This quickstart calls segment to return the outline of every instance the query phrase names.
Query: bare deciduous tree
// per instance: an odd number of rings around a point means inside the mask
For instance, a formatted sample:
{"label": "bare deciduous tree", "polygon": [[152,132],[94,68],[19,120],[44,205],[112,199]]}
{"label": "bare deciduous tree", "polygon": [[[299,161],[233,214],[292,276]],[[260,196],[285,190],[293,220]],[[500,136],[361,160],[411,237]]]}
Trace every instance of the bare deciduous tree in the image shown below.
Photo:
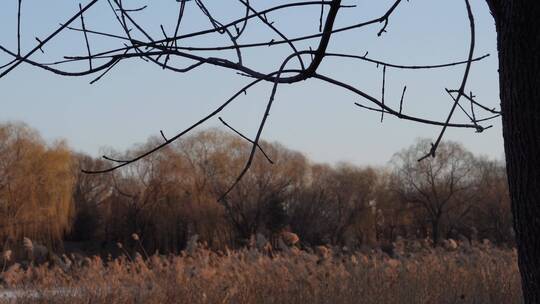
{"label": "bare deciduous tree", "polygon": [[100,159],[95,159],[87,155],[73,153],[73,166],[74,186],[73,191],[74,217],[72,225],[72,230],[67,239],[80,241],[85,240],[90,240],[96,237],[96,232],[102,223],[99,217],[99,209],[102,203],[111,195],[112,187],[111,179],[109,175],[90,175],[82,173],[80,167],[92,168],[96,169],[102,167],[104,160]]}
{"label": "bare deciduous tree", "polygon": [[438,243],[444,235],[443,226],[449,227],[467,215],[474,201],[474,185],[473,172],[475,163],[473,155],[458,144],[453,142],[445,142],[440,145],[438,151],[438,157],[418,162],[418,158],[429,145],[429,140],[422,140],[394,156],[393,161],[396,168],[394,182],[394,190],[398,192],[404,203],[415,205],[423,210],[431,226],[431,235],[434,243]]}
{"label": "bare deciduous tree", "polygon": [[370,168],[360,168],[347,164],[341,164],[335,168],[325,165],[313,165],[306,183],[291,206],[291,223],[293,230],[299,233],[303,239],[314,245],[326,242],[336,244],[354,246],[375,242],[375,223],[371,205],[375,197],[374,189],[377,182],[377,172]]}
{"label": "bare deciduous tree", "polygon": [[475,186],[476,197],[473,207],[475,212],[471,212],[471,218],[468,219],[468,225],[476,227],[480,238],[492,237],[494,242],[503,243],[514,243],[514,233],[512,225],[512,217],[509,200],[508,185],[505,165],[497,161],[493,161],[483,158],[477,158],[475,168]]}

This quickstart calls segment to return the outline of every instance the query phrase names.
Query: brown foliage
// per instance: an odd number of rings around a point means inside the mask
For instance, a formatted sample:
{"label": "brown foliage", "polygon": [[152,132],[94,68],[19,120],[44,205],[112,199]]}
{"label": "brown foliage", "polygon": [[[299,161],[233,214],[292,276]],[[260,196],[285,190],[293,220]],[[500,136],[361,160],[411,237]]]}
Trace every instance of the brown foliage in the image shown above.
{"label": "brown foliage", "polygon": [[20,240],[26,236],[51,246],[59,245],[64,235],[70,229],[72,210],[72,197],[73,177],[71,171],[71,153],[64,143],[60,142],[48,146],[43,142],[38,133],[21,123],[15,124],[9,123],[0,125],[0,238],[1,242]]}
{"label": "brown foliage", "polygon": [[[35,131],[22,124],[5,124],[0,129],[0,236],[5,248],[18,252],[19,243],[25,236],[50,248],[61,244],[63,240],[89,243],[84,250],[95,254],[118,253],[117,242],[124,244],[124,249],[133,252],[143,246],[147,252],[180,252],[194,236],[214,250],[246,246],[254,235],[261,234],[275,246],[281,234],[287,230],[299,236],[298,246],[340,245],[352,250],[377,244],[391,244],[397,237],[424,238],[430,234],[432,220],[439,219],[441,238],[469,239],[486,238],[498,243],[511,244],[513,239],[504,171],[499,163],[476,158],[455,143],[441,144],[438,158],[418,163],[415,156],[422,150],[418,144],[396,156],[399,165],[393,173],[383,169],[363,168],[344,163],[333,166],[309,163],[303,155],[275,143],[260,142],[261,147],[270,157],[273,165],[259,152],[255,158],[251,168],[224,201],[218,202],[218,198],[236,178],[251,145],[238,136],[215,129],[206,130],[185,138],[135,163],[109,174],[91,175],[81,173],[80,168],[98,170],[106,163],[82,154],[72,154],[62,143],[46,146]],[[135,155],[163,139],[152,138],[146,143],[114,157],[120,160]],[[134,232],[141,238],[135,242],[132,237]]]}

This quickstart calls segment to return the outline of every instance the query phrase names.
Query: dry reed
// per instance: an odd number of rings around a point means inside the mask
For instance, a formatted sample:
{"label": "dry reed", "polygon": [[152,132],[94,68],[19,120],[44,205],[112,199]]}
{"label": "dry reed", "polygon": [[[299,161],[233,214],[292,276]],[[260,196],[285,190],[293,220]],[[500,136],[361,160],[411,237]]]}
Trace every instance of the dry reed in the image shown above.
{"label": "dry reed", "polygon": [[[16,303],[443,303],[521,303],[519,274],[514,250],[481,245],[473,247],[461,247],[450,252],[444,248],[422,249],[391,258],[379,250],[374,250],[367,254],[359,253],[341,253],[326,248],[324,255],[294,249],[287,252],[275,253],[271,257],[254,249],[220,252],[213,252],[199,247],[188,254],[164,256],[155,255],[145,260],[138,253],[132,259],[124,257],[104,260],[96,257],[89,259],[84,263],[73,262],[68,271],[57,266],[43,265],[24,269],[16,264],[0,275],[0,295],[7,290],[17,291]],[[3,298],[6,303],[15,299]]]}

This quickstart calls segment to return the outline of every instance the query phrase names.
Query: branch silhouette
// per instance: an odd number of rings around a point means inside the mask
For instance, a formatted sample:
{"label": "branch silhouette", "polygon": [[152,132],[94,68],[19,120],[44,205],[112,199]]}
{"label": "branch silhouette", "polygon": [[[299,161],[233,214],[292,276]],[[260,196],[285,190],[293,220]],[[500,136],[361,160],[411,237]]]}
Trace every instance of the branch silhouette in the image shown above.
{"label": "branch silhouette", "polygon": [[[467,128],[481,132],[492,126],[482,126],[481,123],[498,117],[501,112],[479,103],[473,94],[465,94],[469,74],[473,64],[487,58],[489,54],[475,57],[475,27],[474,16],[468,0],[464,0],[469,21],[470,35],[469,51],[467,59],[449,62],[419,65],[400,64],[379,60],[367,55],[331,52],[330,41],[336,35],[378,25],[377,37],[387,32],[393,15],[397,13],[404,1],[395,0],[381,16],[337,28],[336,23],[340,11],[356,5],[343,5],[341,0],[319,1],[296,1],[261,9],[257,8],[258,1],[238,0],[242,16],[224,24],[212,10],[210,1],[200,0],[178,0],[178,14],[170,31],[163,24],[159,24],[161,38],[152,37],[148,24],[139,23],[136,18],[150,7],[152,3],[128,9],[121,0],[101,0],[109,6],[120,29],[98,30],[91,28],[92,9],[100,0],[93,0],[84,5],[80,4],[71,17],[43,40],[38,40],[38,44],[26,54],[21,55],[21,25],[24,6],[23,0],[19,0],[17,7],[17,50],[0,44],[0,50],[11,59],[0,67],[0,80],[23,63],[60,75],[75,77],[87,75],[96,76],[90,83],[96,83],[126,59],[140,59],[175,73],[187,73],[203,66],[208,66],[233,71],[249,79],[247,83],[215,109],[182,131],[168,138],[160,131],[163,141],[154,147],[129,159],[120,160],[104,155],[104,159],[110,162],[110,166],[99,170],[81,170],[89,174],[110,172],[138,161],[174,142],[205,122],[215,117],[241,95],[262,82],[273,84],[254,139],[241,133],[220,117],[218,119],[228,128],[251,144],[250,154],[236,179],[220,198],[222,202],[241,180],[250,167],[258,151],[272,164],[271,157],[258,145],[281,84],[293,84],[308,80],[323,82],[350,92],[367,103],[354,102],[358,108],[379,113],[381,122],[386,115],[427,125],[442,126],[441,130],[430,150],[421,159],[434,156],[447,128]],[[452,103],[445,120],[440,121],[416,115],[403,113],[407,85],[403,86],[398,108],[393,108],[385,93],[388,89],[387,75],[392,70],[421,70],[453,68],[457,66],[466,66],[458,89],[445,89]],[[329,76],[319,71],[319,67],[327,58],[362,61],[382,68],[381,98],[369,95],[360,87]],[[65,56],[50,62],[40,62],[31,58],[36,51],[41,50],[61,33],[66,31],[83,32],[85,54]],[[293,37],[268,16],[285,11],[310,8],[320,8],[320,13],[313,22],[315,32]],[[259,70],[247,65],[245,49],[273,48],[284,44],[290,52],[280,60],[281,64],[271,72]],[[185,12],[188,7],[193,5],[210,28],[182,34]],[[276,35],[269,41],[249,41],[248,28],[262,26]],[[220,36],[226,37],[226,44],[217,43],[209,46],[194,45],[192,38],[202,37],[211,39]],[[92,48],[92,40],[97,37],[113,42],[101,51]],[[451,122],[457,107],[466,115],[470,123]],[[64,65],[87,62],[87,67],[77,71],[68,70]],[[316,48],[301,46],[298,42],[309,42],[318,39]],[[480,112],[488,112],[490,116],[483,118],[476,118]],[[80,27],[72,23],[80,18]],[[469,103],[466,108],[462,103],[463,99]],[[407,103],[414,102],[408,98]]]}

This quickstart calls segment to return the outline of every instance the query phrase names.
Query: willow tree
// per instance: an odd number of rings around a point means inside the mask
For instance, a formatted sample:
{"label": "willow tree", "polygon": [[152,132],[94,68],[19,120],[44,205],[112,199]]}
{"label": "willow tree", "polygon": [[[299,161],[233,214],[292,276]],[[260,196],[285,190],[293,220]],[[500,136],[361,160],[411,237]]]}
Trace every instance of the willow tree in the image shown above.
{"label": "willow tree", "polygon": [[[468,128],[480,132],[489,127],[483,125],[488,117],[481,117],[480,112],[502,116],[508,175],[525,299],[529,303],[540,303],[540,261],[536,257],[540,255],[540,247],[535,239],[540,232],[540,207],[538,203],[540,188],[539,156],[540,148],[540,82],[540,60],[537,54],[540,42],[540,3],[536,1],[486,0],[496,23],[498,46],[501,101],[502,108],[500,112],[480,104],[473,96],[466,93],[468,89],[467,81],[472,65],[483,57],[475,57],[475,23],[469,0],[463,0],[470,30],[468,41],[469,47],[468,56],[461,61],[434,65],[417,66],[399,65],[374,59],[367,54],[333,53],[329,48],[331,38],[341,32],[357,31],[378,25],[378,36],[385,34],[392,17],[405,1],[395,0],[384,13],[371,19],[340,27],[335,24],[336,16],[350,6],[342,4],[342,0],[285,2],[260,10],[256,1],[238,0],[241,17],[225,22],[212,9],[210,1],[198,0],[177,0],[178,17],[171,21],[170,30],[160,25],[161,31],[151,31],[148,24],[142,24],[138,16],[155,3],[148,1],[145,7],[126,7],[121,0],[90,0],[47,37],[37,37],[37,45],[28,52],[21,52],[21,24],[24,20],[20,0],[17,13],[17,46],[9,48],[0,42],[0,48],[10,59],[0,67],[0,79],[24,63],[58,74],[68,76],[96,75],[95,83],[125,59],[140,58],[170,71],[186,73],[205,65],[234,71],[253,80],[212,112],[185,130],[171,137],[163,137],[163,142],[131,159],[120,160],[109,158],[112,166],[93,173],[110,171],[131,164],[168,145],[204,122],[216,116],[240,96],[259,83],[269,82],[273,85],[254,138],[238,134],[251,144],[250,153],[236,179],[220,197],[224,200],[250,168],[256,153],[262,152],[259,142],[278,89],[284,84],[293,84],[308,80],[324,82],[355,94],[357,99],[364,100],[358,106],[383,116],[394,116],[400,119],[440,126],[441,131],[423,158],[434,157],[447,128]],[[463,66],[463,73],[456,88],[446,89],[445,96],[453,102],[446,119],[440,120],[404,113],[403,108],[405,88],[399,106],[391,106],[384,100],[386,72],[393,69],[424,69],[445,68],[457,65]],[[340,81],[320,71],[319,66],[328,58],[363,61],[379,66],[382,71],[382,95],[375,97],[355,84]],[[63,31],[78,31],[84,39],[86,54],[64,57],[52,62],[37,62],[32,55],[40,51]],[[320,6],[320,17],[313,20],[313,32],[293,37],[280,27],[278,17],[280,12]],[[251,67],[245,57],[253,52],[244,51],[285,45],[291,51],[285,55],[276,53],[282,62],[270,72]],[[111,10],[120,33],[115,29],[103,31],[92,28],[89,16],[98,3]],[[204,30],[182,33],[184,12],[197,10],[210,26]],[[262,41],[256,37],[244,43],[242,39],[254,24],[265,27],[275,34],[273,39]],[[96,52],[92,43],[97,35],[100,39],[100,46],[106,45],[104,38],[114,42],[104,51]],[[454,122],[454,113],[463,111],[471,121],[464,123]],[[207,38],[216,45],[207,46],[193,45],[193,38]],[[77,62],[87,64],[78,71],[67,70],[63,65]],[[298,43],[307,41],[317,41],[310,48]],[[231,41],[224,45],[216,36],[226,37]]]}
{"label": "willow tree", "polygon": [[49,246],[57,246],[71,226],[73,177],[70,169],[71,161],[71,152],[61,143],[50,147],[46,146],[37,132],[22,124],[1,124],[0,129],[0,241],[9,243],[20,240],[25,236]]}
{"label": "willow tree", "polygon": [[[279,232],[285,225],[284,206],[289,202],[292,195],[301,186],[308,162],[302,154],[288,149],[276,143],[268,143],[263,141],[259,144],[265,149],[266,157],[262,154],[256,155],[252,168],[222,203],[224,216],[233,230],[235,238],[242,243],[249,240],[250,236],[260,233],[269,235]],[[189,191],[191,198],[199,204],[200,212],[213,212],[214,206],[210,205],[203,207],[202,202],[210,200],[205,204],[216,203],[215,198],[224,192],[236,178],[236,173],[242,166],[248,151],[249,144],[234,135],[215,129],[211,129],[196,133],[178,142],[177,148],[185,158],[188,167],[180,173],[184,182],[190,184]],[[269,167],[269,160],[273,165]],[[272,155],[271,159],[267,156]]]}

